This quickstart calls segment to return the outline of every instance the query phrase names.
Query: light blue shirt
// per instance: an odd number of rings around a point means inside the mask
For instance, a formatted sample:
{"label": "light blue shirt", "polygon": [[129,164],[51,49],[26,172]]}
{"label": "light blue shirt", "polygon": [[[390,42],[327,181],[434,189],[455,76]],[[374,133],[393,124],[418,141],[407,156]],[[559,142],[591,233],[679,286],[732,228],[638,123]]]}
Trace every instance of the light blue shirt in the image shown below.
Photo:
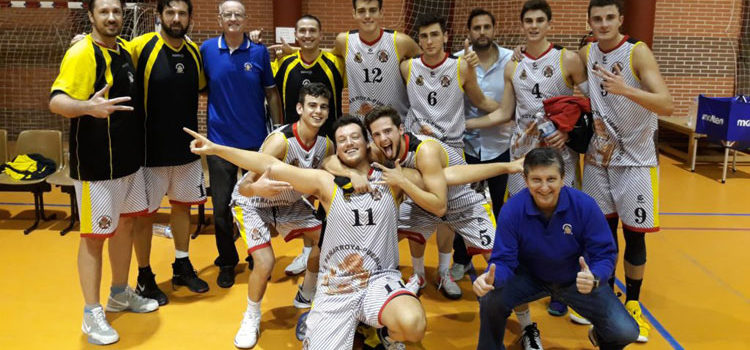
{"label": "light blue shirt", "polygon": [[[488,128],[476,129],[471,130],[467,129],[464,133],[464,149],[467,154],[479,159],[483,161],[495,159],[508,150],[511,136],[512,123],[505,123],[498,126]],[[493,99],[498,102],[501,102],[504,89],[504,72],[506,64],[511,61],[513,52],[498,45],[493,43],[498,50],[498,60],[486,71],[480,66],[475,67],[478,85],[485,95]],[[481,117],[488,114],[472,105],[468,97],[469,96],[465,96],[465,119]],[[457,57],[463,55],[463,50],[456,53]]]}

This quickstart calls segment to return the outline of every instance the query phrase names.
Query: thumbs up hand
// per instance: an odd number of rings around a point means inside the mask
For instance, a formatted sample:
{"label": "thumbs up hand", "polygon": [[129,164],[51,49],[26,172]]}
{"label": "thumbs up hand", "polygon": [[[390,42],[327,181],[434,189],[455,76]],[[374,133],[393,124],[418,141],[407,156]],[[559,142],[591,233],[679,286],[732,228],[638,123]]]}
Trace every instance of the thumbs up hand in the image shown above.
{"label": "thumbs up hand", "polygon": [[479,59],[477,54],[470,47],[470,43],[468,37],[464,42],[464,53],[463,57],[472,69],[479,65]]}
{"label": "thumbs up hand", "polygon": [[581,271],[577,273],[576,284],[577,290],[582,294],[588,294],[592,291],[595,286],[595,278],[584,259],[581,255],[579,258],[579,263],[581,267]]}
{"label": "thumbs up hand", "polygon": [[476,295],[479,297],[483,296],[492,290],[494,290],[495,270],[495,264],[491,264],[488,271],[484,273],[477,278],[473,284],[473,289]]}

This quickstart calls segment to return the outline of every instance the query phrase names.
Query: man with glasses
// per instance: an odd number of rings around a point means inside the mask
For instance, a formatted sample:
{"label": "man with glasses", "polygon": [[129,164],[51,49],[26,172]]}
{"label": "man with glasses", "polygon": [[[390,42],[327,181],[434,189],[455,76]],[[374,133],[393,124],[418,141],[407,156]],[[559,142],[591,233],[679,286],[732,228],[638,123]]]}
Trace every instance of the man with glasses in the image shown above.
{"label": "man with glasses", "polygon": [[[245,7],[239,0],[226,0],[219,4],[219,23],[222,28],[222,35],[205,41],[201,46],[200,50],[203,57],[208,91],[207,121],[209,139],[218,144],[249,150],[258,150],[268,133],[266,125],[267,121],[264,101],[268,102],[271,115],[275,124],[280,123],[282,110],[281,103],[272,72],[268,53],[264,45],[252,43],[245,34],[247,25]],[[216,242],[219,255],[213,263],[221,268],[216,283],[223,288],[231,287],[234,283],[234,269],[239,259],[234,243],[232,221],[229,205],[232,191],[237,180],[238,167],[215,156],[207,156],[216,230]]]}

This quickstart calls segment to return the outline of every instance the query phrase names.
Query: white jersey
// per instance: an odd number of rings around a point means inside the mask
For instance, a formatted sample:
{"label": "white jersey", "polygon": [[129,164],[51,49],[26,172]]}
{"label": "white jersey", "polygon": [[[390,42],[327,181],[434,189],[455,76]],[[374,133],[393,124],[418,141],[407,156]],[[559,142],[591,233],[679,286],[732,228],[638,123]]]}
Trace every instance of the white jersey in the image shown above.
{"label": "white jersey", "polygon": [[[326,218],[327,224],[320,254],[320,270],[321,276],[318,291],[329,295],[352,293],[367,287],[371,278],[384,273],[399,273],[398,268],[399,258],[397,225],[399,202],[388,185],[373,185],[373,192],[358,194],[341,188],[343,178],[337,177],[331,204]],[[371,184],[382,179],[382,172],[372,169],[368,178]]]}
{"label": "white jersey", "polygon": [[[313,146],[307,148],[298,136],[297,129],[298,122],[282,126],[271,133],[268,138],[275,134],[281,134],[286,141],[287,146],[285,155],[281,160],[285,163],[302,168],[308,168],[315,169],[320,167],[322,162],[332,145],[329,139],[324,136],[318,136]],[[266,198],[258,196],[246,197],[239,193],[239,185],[241,181],[236,184],[232,194],[232,200],[239,205],[245,205],[255,207],[270,207],[291,205],[301,199],[303,195],[297,191],[291,190],[282,192],[271,198]]]}
{"label": "white jersey", "polygon": [[[425,142],[436,142],[443,148],[445,157],[444,161],[446,166],[463,165],[467,164],[461,150],[447,145],[434,138],[421,135],[416,135],[412,133],[405,133],[404,136],[406,140],[407,147],[407,151],[399,161],[402,167],[417,169],[416,159],[420,146]],[[448,186],[447,197],[447,209],[448,213],[459,211],[475,205],[480,205],[486,203],[486,199],[480,194],[475,191],[468,183],[464,185]]]}
{"label": "white jersey", "polygon": [[[573,84],[567,80],[563,67],[562,59],[566,51],[564,48],[550,44],[550,48],[537,58],[527,55],[517,64],[512,77],[513,86],[516,98],[515,109],[515,124],[510,143],[511,160],[520,159],[533,149],[542,146],[543,140],[537,128],[529,129],[537,112],[544,112],[543,100],[558,96],[573,95]],[[578,155],[568,148],[565,149],[569,156],[577,159]]]}
{"label": "white jersey", "polygon": [[434,66],[427,65],[423,60],[422,56],[409,60],[409,72],[406,84],[406,89],[411,107],[405,120],[405,126],[408,131],[417,134],[421,134],[421,125],[428,126],[432,131],[434,137],[453,147],[463,148],[463,134],[465,130],[464,105],[464,92],[459,80],[459,71],[461,58],[446,54],[444,60]]}
{"label": "white jersey", "polygon": [[625,36],[618,46],[607,52],[601,51],[597,43],[590,43],[587,47],[587,69],[591,103],[595,126],[595,134],[590,143],[585,158],[586,162],[602,166],[656,166],[658,162],[657,145],[657,132],[658,122],[657,115],[624,96],[607,93],[602,86],[600,78],[593,74],[594,68],[599,65],[612,72],[616,71],[615,67],[619,67],[620,73],[627,85],[641,89],[641,84],[633,69],[632,55],[635,47],[644,43]]}
{"label": "white jersey", "polygon": [[402,117],[406,116],[409,106],[404,84],[400,72],[400,58],[396,45],[396,32],[391,30],[381,30],[381,36],[373,42],[366,42],[361,39],[356,29],[347,33],[346,55],[345,59],[349,99],[349,113],[364,118],[374,107],[388,105],[394,108]]}

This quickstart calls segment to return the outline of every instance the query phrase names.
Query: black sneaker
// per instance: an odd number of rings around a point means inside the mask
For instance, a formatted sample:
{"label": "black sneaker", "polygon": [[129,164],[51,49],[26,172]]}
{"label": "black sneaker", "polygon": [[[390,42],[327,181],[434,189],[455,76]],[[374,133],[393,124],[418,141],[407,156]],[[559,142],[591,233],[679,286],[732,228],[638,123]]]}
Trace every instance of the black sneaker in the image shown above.
{"label": "black sneaker", "polygon": [[234,266],[221,266],[219,274],[217,278],[217,285],[222,288],[229,288],[233,285],[235,281],[235,277]]}
{"label": "black sneaker", "polygon": [[521,340],[522,346],[524,350],[543,350],[539,331],[535,322],[530,325],[525,327],[522,335]]}
{"label": "black sneaker", "polygon": [[197,274],[188,258],[183,258],[179,259],[176,259],[172,265],[173,269],[173,276],[172,280],[173,288],[180,285],[188,287],[193,293],[206,293],[209,289],[208,284],[197,276]]}
{"label": "black sneaker", "polygon": [[155,274],[148,272],[143,273],[138,273],[137,284],[135,292],[139,295],[145,298],[152,299],[156,300],[160,306],[166,305],[168,303],[168,299],[166,295],[159,288],[155,281]]}

